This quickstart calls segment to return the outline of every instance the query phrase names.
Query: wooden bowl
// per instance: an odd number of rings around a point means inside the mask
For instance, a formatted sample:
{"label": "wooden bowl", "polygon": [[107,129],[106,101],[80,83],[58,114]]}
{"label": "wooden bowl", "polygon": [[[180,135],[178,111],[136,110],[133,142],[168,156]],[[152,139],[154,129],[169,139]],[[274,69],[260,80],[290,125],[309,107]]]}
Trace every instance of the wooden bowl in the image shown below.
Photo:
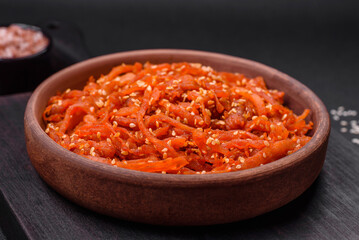
{"label": "wooden bowl", "polygon": [[[236,57],[200,51],[162,49],[164,50],[144,50],[118,53],[94,58],[71,66],[51,76],[36,89],[28,103],[25,115],[25,133],[28,153],[33,165],[43,180],[63,196],[80,205],[97,212],[127,220],[160,225],[205,225],[225,223],[246,219],[271,211],[284,205],[296,198],[306,190],[318,176],[324,162],[330,129],[329,115],[321,100],[308,88],[291,77],[272,68],[256,62]],[[149,173],[119,168],[86,159],[63,148],[48,137],[44,130],[42,115],[49,98],[58,91],[82,87],[91,75],[98,76],[102,73],[107,73],[113,66],[123,63],[132,63],[136,61],[142,62],[149,61],[153,63],[186,61],[197,62],[210,66],[219,71],[239,72],[251,77],[259,75],[263,76],[269,88],[279,89],[286,93],[285,104],[299,114],[306,108],[312,109],[309,118],[314,122],[314,127],[310,134],[313,136],[309,143],[295,153],[263,166],[241,171],[228,173],[196,175],[178,175]]]}

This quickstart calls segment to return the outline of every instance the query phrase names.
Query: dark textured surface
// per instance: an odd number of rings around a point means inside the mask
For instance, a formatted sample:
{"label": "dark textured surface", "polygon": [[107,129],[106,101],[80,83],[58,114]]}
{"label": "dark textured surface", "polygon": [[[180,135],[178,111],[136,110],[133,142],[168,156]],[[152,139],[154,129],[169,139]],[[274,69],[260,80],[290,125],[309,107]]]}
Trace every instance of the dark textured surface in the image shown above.
{"label": "dark textured surface", "polygon": [[[0,163],[0,188],[6,200],[1,202],[0,224],[5,235],[16,238],[26,236],[32,239],[174,239],[295,239],[356,239],[359,235],[359,154],[356,147],[342,136],[336,129],[332,129],[326,160],[321,174],[314,184],[300,197],[284,207],[259,217],[245,221],[229,224],[206,227],[160,227],[123,221],[100,215],[74,205],[49,188],[38,176],[27,157],[23,132],[23,115],[29,94],[21,94],[4,97],[0,97],[0,129],[1,134],[0,141],[1,156]],[[11,219],[18,220],[9,226]]]}
{"label": "dark textured surface", "polygon": [[[96,0],[55,0],[51,1],[37,0],[0,0],[0,23],[21,22],[32,24],[40,24],[52,20],[68,21],[83,32],[87,47],[94,56],[119,51],[149,48],[185,48],[219,52],[252,59],[270,65],[300,80],[316,92],[330,110],[342,105],[348,108],[359,110],[359,67],[359,14],[359,1],[351,0],[340,2],[332,0],[293,0],[223,1],[207,0],[199,1],[185,0],[181,1],[147,0],[134,1]],[[359,181],[359,147],[349,141],[353,135],[347,134],[346,138],[338,132],[339,124],[334,122],[325,165],[319,178],[309,190],[294,202],[269,214],[244,222],[205,228],[162,228],[120,221],[98,215],[73,205],[46,186],[35,173],[26,155],[22,118],[28,94],[0,98],[0,189],[9,199],[21,222],[18,226],[25,226],[28,236],[47,239],[60,238],[84,239],[92,238],[153,239],[324,239],[358,239],[359,219]],[[0,198],[0,220],[2,228],[12,219],[2,214],[2,209],[7,207]],[[14,229],[5,229],[6,234],[24,235]]]}

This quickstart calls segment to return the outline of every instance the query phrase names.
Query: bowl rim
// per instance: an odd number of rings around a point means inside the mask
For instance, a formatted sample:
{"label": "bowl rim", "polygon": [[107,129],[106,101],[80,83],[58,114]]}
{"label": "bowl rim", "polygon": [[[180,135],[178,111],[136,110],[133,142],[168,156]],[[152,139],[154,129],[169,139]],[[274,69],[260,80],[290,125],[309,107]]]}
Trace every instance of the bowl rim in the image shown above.
{"label": "bowl rim", "polygon": [[[32,134],[35,134],[37,138],[43,139],[42,144],[46,147],[50,147],[55,150],[57,154],[61,155],[62,161],[66,161],[74,167],[81,168],[94,174],[98,174],[103,177],[105,176],[119,182],[126,182],[129,184],[145,186],[160,187],[195,188],[202,187],[206,188],[239,184],[245,182],[258,180],[267,177],[275,172],[281,172],[298,164],[312,153],[321,147],[328,138],[330,131],[330,122],[329,115],[325,106],[316,94],[302,83],[282,72],[261,63],[242,58],[219,53],[208,52],[204,51],[179,49],[148,49],[144,50],[135,50],[109,54],[92,58],[72,65],[54,74],[48,78],[37,87],[31,96],[27,104],[24,118]],[[318,126],[311,139],[303,148],[294,153],[272,162],[259,167],[233,172],[209,174],[198,174],[186,175],[151,173],[121,168],[90,160],[74,153],[62,147],[50,138],[41,127],[36,118],[35,105],[39,96],[60,76],[81,68],[87,65],[93,65],[99,62],[106,62],[113,58],[130,57],[151,53],[152,54],[174,54],[193,55],[205,57],[212,57],[235,62],[245,65],[249,65],[269,71],[274,73],[273,77],[279,77],[291,82],[295,85],[303,88],[315,101],[313,102],[312,109],[318,109],[317,113]]]}
{"label": "bowl rim", "polygon": [[36,59],[37,58],[44,55],[48,52],[49,52],[51,47],[52,47],[52,38],[48,32],[39,26],[30,24],[22,23],[17,23],[16,22],[12,23],[0,24],[0,27],[8,27],[11,25],[16,25],[24,29],[30,29],[34,31],[40,32],[48,39],[48,43],[45,48],[44,48],[37,52],[33,54],[21,57],[15,58],[1,58],[0,56],[0,63],[12,63],[19,62]]}

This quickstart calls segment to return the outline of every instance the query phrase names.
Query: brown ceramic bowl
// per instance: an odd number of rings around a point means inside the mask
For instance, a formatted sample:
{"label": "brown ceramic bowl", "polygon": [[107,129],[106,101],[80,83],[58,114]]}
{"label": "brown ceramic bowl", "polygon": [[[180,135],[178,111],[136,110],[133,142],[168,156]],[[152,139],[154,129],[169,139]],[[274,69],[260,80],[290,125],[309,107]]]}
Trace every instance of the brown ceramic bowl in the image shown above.
{"label": "brown ceramic bowl", "polygon": [[[254,217],[281,207],[299,196],[314,182],[321,170],[325,157],[330,129],[330,123],[327,111],[320,99],[308,88],[289,76],[265,65],[245,59],[214,53],[186,50],[170,50],[145,50],[117,53],[91,59],[71,66],[51,76],[37,88],[29,100],[25,115],[25,132],[28,153],[33,165],[43,180],[63,196],[80,205],[97,212],[127,220],[160,225],[204,225],[226,223]],[[252,77],[259,75],[263,76],[268,86],[286,92],[285,103],[298,114],[305,108],[311,109],[310,119],[315,123],[311,132],[312,138],[308,144],[295,153],[263,166],[241,171],[229,173],[194,175],[177,175],[150,173],[118,168],[86,159],[61,147],[48,137],[44,131],[44,124],[41,117],[49,98],[58,91],[82,87],[91,75],[98,76],[102,73],[107,73],[113,66],[123,63],[132,63],[136,61],[142,62],[149,61],[153,63],[186,61],[202,63],[220,71],[240,72]]]}

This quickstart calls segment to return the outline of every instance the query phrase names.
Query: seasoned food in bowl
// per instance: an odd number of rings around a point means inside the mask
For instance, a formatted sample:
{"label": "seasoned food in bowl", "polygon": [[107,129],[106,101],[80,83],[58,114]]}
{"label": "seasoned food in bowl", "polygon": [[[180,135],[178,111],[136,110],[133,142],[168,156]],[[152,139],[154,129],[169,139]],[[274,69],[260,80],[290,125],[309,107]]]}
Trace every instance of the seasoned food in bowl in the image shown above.
{"label": "seasoned food in bowl", "polygon": [[[299,196],[312,184],[319,174],[324,162],[330,127],[329,116],[323,103],[309,88],[287,75],[265,65],[245,59],[215,53],[187,50],[165,49],[152,49],[118,53],[90,59],[67,68],[51,76],[36,89],[29,100],[24,118],[26,142],[29,158],[42,179],[63,196],[80,205],[97,212],[127,220],[160,225],[205,225],[231,222],[251,218],[283,206]],[[181,153],[190,148],[198,149],[197,156],[205,156],[200,147],[207,145],[212,149],[218,149],[217,138],[221,145],[231,141],[231,135],[237,136],[237,146],[241,145],[241,140],[263,140],[263,144],[267,145],[261,137],[265,132],[260,125],[275,119],[289,131],[287,140],[293,138],[295,130],[287,126],[292,121],[299,121],[295,128],[302,129],[297,138],[308,139],[304,134],[310,126],[312,128],[306,134],[312,138],[298,150],[275,161],[256,167],[236,170],[229,172],[210,174],[160,174],[161,168],[153,172],[138,171],[91,160],[83,156],[101,157],[99,149],[93,146],[81,155],[68,150],[51,139],[45,132],[50,122],[45,122],[43,117],[45,112],[45,119],[56,113],[56,108],[66,106],[65,98],[79,94],[78,99],[82,98],[84,86],[99,86],[93,97],[103,96],[103,100],[96,99],[89,108],[94,107],[94,115],[82,110],[76,111],[80,116],[77,121],[65,125],[67,130],[59,134],[57,141],[70,141],[73,133],[88,123],[98,122],[113,111],[106,111],[107,94],[111,95],[110,91],[98,91],[105,82],[100,75],[121,69],[115,67],[125,63],[127,67],[139,66],[136,62],[144,64],[137,73],[132,70],[116,74],[113,79],[131,76],[130,72],[136,75],[150,66],[161,67],[162,63],[178,64],[191,63],[200,63],[204,66],[210,66],[218,72],[241,73],[247,81],[243,86],[218,81],[218,90],[223,89],[225,83],[229,88],[244,88],[239,99],[245,100],[248,107],[254,111],[243,125],[226,122],[229,116],[234,113],[233,108],[240,112],[240,106],[229,106],[217,99],[227,113],[224,120],[214,114],[221,111],[216,99],[204,99],[192,105],[199,104],[198,113],[192,110],[197,121],[190,122],[190,117],[180,115],[183,103],[190,102],[187,96],[176,96],[175,86],[166,86],[168,94],[154,102],[155,109],[141,107],[152,105],[151,96],[156,92],[155,88],[161,85],[145,81],[132,80],[126,85],[142,87],[144,91],[130,92],[112,116],[108,116],[108,127],[127,130],[120,132],[118,139],[124,142],[120,147],[136,150],[132,141],[124,141],[127,133],[136,139],[135,132],[141,132],[139,118],[150,134],[156,134],[157,128],[164,128],[166,124],[179,138],[189,135],[186,141],[197,143],[193,140],[198,132],[201,142],[197,147],[189,145],[174,152]],[[263,94],[255,89],[250,90],[250,79],[261,80],[256,76],[263,76],[268,90],[277,101],[284,100],[284,105],[293,110],[293,114],[281,107],[283,112],[276,115],[257,113],[257,109],[273,112],[277,108],[264,101],[264,108],[257,108],[249,94],[245,95],[246,91]],[[170,135],[156,135],[156,139],[166,143],[162,150],[153,149],[153,156],[163,163],[163,155],[167,151],[167,158],[173,158],[167,145],[171,145],[175,150],[178,143],[174,143],[164,140],[173,135],[169,130]],[[89,130],[83,127],[84,144],[91,140],[95,144],[108,142],[105,132]],[[134,157],[133,153],[123,154],[119,148],[111,158],[104,157],[105,162],[115,159],[115,163],[124,164],[135,160],[125,160]],[[211,113],[211,125],[206,126],[206,118],[202,115],[201,101]],[[121,117],[121,109],[132,109],[129,98],[138,99],[132,103],[138,110],[133,116],[127,111]],[[65,120],[67,111],[72,111],[69,106],[59,118],[57,122],[52,118],[55,130],[63,125],[58,122]],[[136,147],[156,148],[149,139],[138,143]],[[267,141],[279,150],[274,144],[284,140],[268,136],[269,130],[266,137]],[[266,148],[256,149],[250,146],[247,159]],[[200,167],[185,165],[189,172],[202,172]],[[227,151],[242,151],[243,158],[247,156],[244,150],[239,147],[228,147]],[[208,88],[203,87],[195,93],[210,96]],[[128,126],[119,120],[133,117],[135,122],[129,122]],[[212,135],[226,130],[225,139]],[[245,129],[260,120],[251,130],[250,134]],[[294,148],[305,143],[292,141]],[[227,159],[223,157],[220,163],[225,167]],[[117,94],[124,90],[125,85],[117,90]],[[305,123],[304,118],[308,113],[307,109],[311,109]],[[232,160],[238,162],[239,153]],[[184,68],[198,67],[188,64]],[[194,135],[187,130],[196,129]],[[214,124],[222,120],[226,124]],[[118,132],[109,132],[112,145],[111,135]],[[211,164],[198,162],[202,166]],[[163,81],[164,86],[171,79]],[[258,86],[266,93],[264,86]],[[51,107],[47,110],[49,98]],[[60,91],[56,101],[55,94]],[[167,66],[169,75],[171,66]],[[178,124],[175,128],[170,123]],[[206,133],[207,139],[201,137]],[[159,108],[161,113],[155,114]],[[247,134],[244,139],[241,134]],[[91,75],[95,77],[89,81]],[[158,120],[159,115],[164,117]],[[253,123],[247,126],[247,122]]]}
{"label": "seasoned food in bowl", "polygon": [[152,64],[148,62],[144,64],[138,63],[115,66],[107,75],[103,75],[96,79],[92,75],[83,90],[68,90],[50,98],[42,118],[47,122],[46,132],[54,141],[69,150],[92,160],[124,168],[149,172],[180,174],[199,174],[231,172],[256,167],[276,160],[300,149],[312,138],[305,135],[312,127],[312,122],[304,122],[310,111],[306,109],[299,117],[283,105],[284,92],[273,89],[268,89],[262,77],[249,78],[242,74],[216,71],[199,63],[172,63]]}

